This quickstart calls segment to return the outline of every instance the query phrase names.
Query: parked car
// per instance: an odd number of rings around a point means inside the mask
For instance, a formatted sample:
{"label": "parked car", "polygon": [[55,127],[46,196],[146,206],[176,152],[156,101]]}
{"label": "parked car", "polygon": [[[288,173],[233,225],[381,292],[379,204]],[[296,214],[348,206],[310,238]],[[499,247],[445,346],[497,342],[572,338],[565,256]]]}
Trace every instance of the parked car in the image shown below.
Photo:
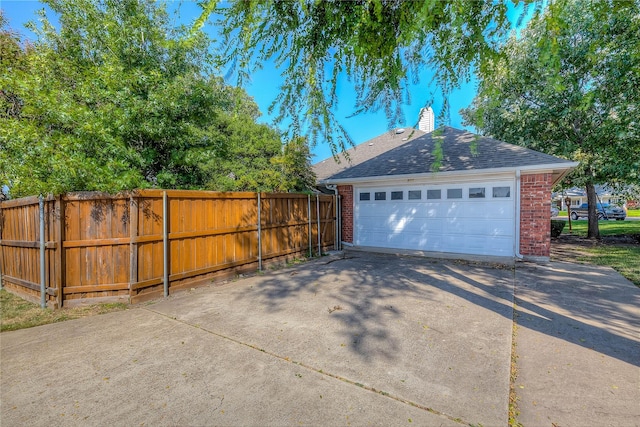
{"label": "parked car", "polygon": [[[598,220],[605,219],[610,219],[623,220],[626,218],[626,214],[625,210],[617,206],[612,205],[608,203],[597,203],[597,216]],[[588,203],[583,203],[580,207],[572,209],[571,213],[571,217],[574,221],[582,217],[588,217]]]}
{"label": "parked car", "polygon": [[559,209],[553,205],[551,205],[551,217],[554,218],[558,216],[559,214]]}

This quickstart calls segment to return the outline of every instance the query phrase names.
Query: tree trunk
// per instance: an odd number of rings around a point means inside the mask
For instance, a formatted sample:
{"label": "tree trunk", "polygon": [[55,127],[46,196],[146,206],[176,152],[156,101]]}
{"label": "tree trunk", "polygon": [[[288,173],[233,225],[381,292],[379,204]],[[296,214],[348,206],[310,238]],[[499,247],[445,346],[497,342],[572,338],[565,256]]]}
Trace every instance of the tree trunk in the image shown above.
{"label": "tree trunk", "polygon": [[595,187],[593,183],[587,183],[586,186],[587,197],[588,207],[588,231],[587,238],[592,239],[600,239],[598,220],[597,199]]}

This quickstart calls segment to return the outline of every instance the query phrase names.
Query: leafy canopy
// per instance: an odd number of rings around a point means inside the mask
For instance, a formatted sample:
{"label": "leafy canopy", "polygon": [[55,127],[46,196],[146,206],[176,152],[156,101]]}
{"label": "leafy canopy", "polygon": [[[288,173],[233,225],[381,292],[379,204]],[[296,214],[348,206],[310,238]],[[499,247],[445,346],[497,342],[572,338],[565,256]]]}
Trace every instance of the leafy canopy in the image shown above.
{"label": "leafy canopy", "polygon": [[[237,1],[217,10],[222,17],[216,24],[222,28],[223,39],[218,59],[221,65],[236,71],[240,85],[253,70],[270,60],[283,70],[284,83],[270,110],[277,113],[276,121],[291,120],[290,132],[295,135],[307,129],[312,143],[327,142],[335,153],[352,142],[333,113],[339,100],[337,94],[339,77],[345,74],[355,87],[358,96],[353,114],[383,109],[389,120],[389,126],[403,122],[401,106],[410,100],[406,83],[417,82],[421,69],[430,68],[435,71],[435,79],[445,95],[469,78],[471,65],[482,71],[494,57],[497,43],[508,31],[507,7],[504,2],[471,0],[427,1],[379,0],[329,1],[301,0],[297,1]],[[203,15],[208,16],[218,3],[214,0],[208,0]]]}
{"label": "leafy canopy", "polygon": [[[580,162],[579,166],[570,176],[566,184],[585,186],[595,213],[595,184],[603,183],[624,185],[640,182],[640,51],[640,2],[612,2],[576,0],[558,3],[555,9],[532,19],[519,37],[511,36],[500,50],[501,56],[487,65],[487,71],[479,77],[478,93],[471,106],[462,112],[465,120],[485,134],[534,149]],[[549,25],[548,13],[556,13],[558,26]],[[597,220],[593,217],[594,229],[589,231],[591,237],[597,237]]]}
{"label": "leafy canopy", "polygon": [[[1,17],[0,40],[0,183],[9,185],[12,196],[84,190],[114,191],[145,187],[220,189],[213,165],[224,163],[239,176],[255,156],[262,159],[250,168],[257,176],[241,188],[248,190],[302,190],[286,184],[291,182],[278,162],[282,155],[280,135],[267,126],[255,123],[260,114],[254,101],[241,89],[229,86],[213,74],[213,59],[209,52],[211,42],[203,32],[184,27],[174,27],[164,7],[152,1],[117,0],[47,0],[48,4],[59,18],[59,30],[41,12],[39,25],[29,24],[38,37],[34,43],[25,42]],[[271,148],[251,155],[238,147],[248,140]]]}

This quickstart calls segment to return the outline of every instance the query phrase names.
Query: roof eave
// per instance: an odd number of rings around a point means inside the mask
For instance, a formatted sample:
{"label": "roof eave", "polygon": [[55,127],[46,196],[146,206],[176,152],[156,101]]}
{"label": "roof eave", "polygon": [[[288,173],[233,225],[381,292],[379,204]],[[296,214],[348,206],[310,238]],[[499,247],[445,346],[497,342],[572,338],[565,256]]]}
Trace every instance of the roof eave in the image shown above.
{"label": "roof eave", "polygon": [[531,173],[535,172],[542,173],[546,172],[554,174],[553,185],[560,181],[569,172],[573,169],[578,166],[579,162],[566,162],[560,163],[534,165],[515,167],[492,168],[450,171],[442,171],[426,173],[388,175],[364,177],[335,179],[328,178],[317,182],[321,185],[331,184],[329,185],[353,184],[369,182],[377,182],[395,180],[409,180],[422,179],[437,176],[463,176],[477,174],[491,174],[515,172],[518,171]]}

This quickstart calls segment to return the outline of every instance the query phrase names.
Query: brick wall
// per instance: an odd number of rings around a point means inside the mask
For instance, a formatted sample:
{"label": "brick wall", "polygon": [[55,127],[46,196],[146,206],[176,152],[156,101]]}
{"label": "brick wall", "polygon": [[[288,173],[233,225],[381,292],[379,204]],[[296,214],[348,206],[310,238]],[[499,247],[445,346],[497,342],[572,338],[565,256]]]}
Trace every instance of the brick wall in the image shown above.
{"label": "brick wall", "polygon": [[520,254],[532,257],[549,257],[550,253],[550,211],[551,197],[552,175],[548,173],[521,175],[520,200]]}
{"label": "brick wall", "polygon": [[341,212],[342,234],[342,241],[344,242],[353,243],[353,187],[350,185],[340,185],[336,187],[341,197]]}

